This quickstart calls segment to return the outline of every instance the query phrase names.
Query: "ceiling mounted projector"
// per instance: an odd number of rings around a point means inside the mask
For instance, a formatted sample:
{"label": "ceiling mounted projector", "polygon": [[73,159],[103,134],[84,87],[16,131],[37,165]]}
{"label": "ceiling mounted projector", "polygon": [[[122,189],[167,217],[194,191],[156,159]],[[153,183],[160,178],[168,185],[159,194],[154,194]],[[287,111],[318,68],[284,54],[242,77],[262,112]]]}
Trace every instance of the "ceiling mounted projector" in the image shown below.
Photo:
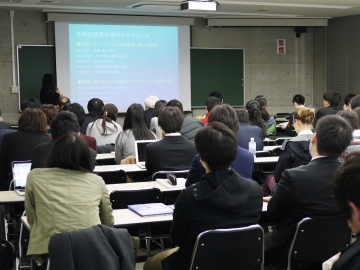
{"label": "ceiling mounted projector", "polygon": [[218,4],[216,1],[186,1],[182,3],[181,2],[180,9],[183,10],[200,10],[211,11],[215,11],[217,10]]}

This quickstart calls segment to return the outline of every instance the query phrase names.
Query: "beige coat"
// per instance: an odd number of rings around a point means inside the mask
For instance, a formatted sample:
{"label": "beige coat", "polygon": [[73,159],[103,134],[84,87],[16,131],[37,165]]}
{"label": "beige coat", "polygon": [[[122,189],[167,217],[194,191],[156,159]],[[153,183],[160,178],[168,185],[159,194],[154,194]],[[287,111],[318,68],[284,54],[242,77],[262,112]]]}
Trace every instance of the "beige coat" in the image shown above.
{"label": "beige coat", "polygon": [[31,229],[28,252],[27,255],[42,254],[47,254],[50,237],[55,234],[65,231],[71,231],[85,228],[100,224],[104,224],[109,226],[113,226],[114,220],[112,214],[112,208],[104,181],[98,176],[94,174],[71,170],[67,170],[58,168],[33,169],[28,176],[25,194],[25,207],[27,216],[27,220]]}

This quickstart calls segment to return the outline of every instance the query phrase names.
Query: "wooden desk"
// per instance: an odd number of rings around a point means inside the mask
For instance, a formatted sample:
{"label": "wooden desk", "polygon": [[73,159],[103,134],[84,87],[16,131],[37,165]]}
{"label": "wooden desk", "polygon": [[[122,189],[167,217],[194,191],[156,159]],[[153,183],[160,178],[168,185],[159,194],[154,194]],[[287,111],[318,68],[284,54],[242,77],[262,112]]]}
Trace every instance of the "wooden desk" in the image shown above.
{"label": "wooden desk", "polygon": [[135,164],[128,164],[124,165],[109,165],[95,166],[94,172],[102,172],[117,171],[121,170],[125,171],[125,173],[141,172],[145,172],[147,170],[141,168]]}
{"label": "wooden desk", "polygon": [[273,156],[271,157],[263,157],[255,158],[254,163],[257,164],[275,163],[277,163],[279,158],[278,156]]}

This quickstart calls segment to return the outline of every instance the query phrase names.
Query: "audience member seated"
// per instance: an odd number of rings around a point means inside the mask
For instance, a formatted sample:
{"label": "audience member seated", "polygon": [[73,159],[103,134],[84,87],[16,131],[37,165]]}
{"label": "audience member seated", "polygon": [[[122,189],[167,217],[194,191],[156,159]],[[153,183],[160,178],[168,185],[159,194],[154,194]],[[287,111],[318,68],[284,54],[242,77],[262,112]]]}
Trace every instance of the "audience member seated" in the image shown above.
{"label": "audience member seated", "polygon": [[[79,126],[81,126],[84,120],[85,112],[82,106],[78,103],[68,103],[63,107],[62,111],[69,111],[75,114],[77,118]],[[81,133],[80,134],[86,141],[89,147],[96,151],[97,151],[97,143],[95,138]]]}
{"label": "audience member seated", "polygon": [[62,110],[65,105],[66,104],[71,103],[70,99],[68,98],[69,97],[61,96],[58,101],[58,102],[56,106],[58,111]]}
{"label": "audience member seated", "polygon": [[358,107],[360,107],[360,95],[358,95],[354,96],[352,99],[351,97],[350,104],[351,110],[353,110]]}
{"label": "audience member seated", "polygon": [[256,143],[256,151],[262,151],[263,149],[263,130],[257,126],[249,125],[249,115],[245,109],[241,109],[243,110],[236,110],[240,125],[239,132],[238,130],[237,135],[238,145],[245,149],[247,149],[250,141],[252,137]]}
{"label": "audience member seated", "polygon": [[221,93],[216,91],[214,91],[210,93],[209,97],[213,97],[217,98],[220,102],[222,105],[224,102],[224,101]]}
{"label": "audience member seated", "polygon": [[136,155],[135,150],[135,140],[153,140],[157,137],[146,127],[144,114],[144,110],[142,105],[134,103],[128,109],[126,113],[124,123],[123,130],[118,136],[116,140],[115,147],[115,159],[117,164],[120,164],[122,160],[128,157]]}
{"label": "audience member seated", "polygon": [[313,136],[313,132],[311,131],[314,118],[315,111],[316,110],[304,107],[295,111],[293,115],[293,121],[295,130],[298,135],[290,140],[286,140],[281,147],[282,151],[277,162],[274,174],[267,176],[266,180],[262,188],[263,194],[265,196],[269,195],[276,183],[278,183],[281,178],[284,171],[291,168],[297,167],[308,164],[311,160],[311,156],[309,150],[309,143]]}
{"label": "audience member seated", "polygon": [[263,139],[266,137],[267,133],[266,127],[264,122],[262,118],[261,110],[260,106],[258,102],[254,100],[251,100],[247,102],[245,106],[247,111],[249,115],[249,124],[253,126],[257,126],[262,130],[263,134]]}
{"label": "audience member seated", "polygon": [[50,104],[43,104],[40,106],[40,110],[42,110],[45,114],[47,121],[47,127],[49,131],[50,127],[51,123],[58,113],[58,111],[56,107],[54,105]]}
{"label": "audience member seated", "polygon": [[[219,122],[224,124],[232,130],[236,135],[239,130],[239,121],[235,111],[232,107],[226,104],[222,104],[215,107],[209,117],[208,123]],[[230,167],[243,177],[248,179],[252,179],[252,174],[254,163],[254,155],[247,150],[238,146],[237,149],[237,154]],[[201,162],[201,158],[198,154],[193,157],[191,164],[191,168],[188,174],[187,180],[185,186],[188,187],[197,182],[201,180],[202,176],[206,175],[206,171]],[[210,149],[212,145],[208,145]]]}
{"label": "audience member seated", "polygon": [[323,94],[323,104],[324,108],[319,109],[316,113],[314,126],[316,126],[317,120],[318,122],[321,118],[322,117],[326,115],[332,115],[336,114],[339,110],[337,107],[340,102],[341,98],[341,95],[332,91],[328,91]]}
{"label": "audience member seated", "polygon": [[262,197],[259,187],[255,181],[249,181],[241,176],[231,169],[231,165],[237,154],[237,142],[236,137],[233,131],[223,124],[218,122],[213,122],[198,131],[195,137],[196,148],[201,157],[201,161],[206,170],[206,174],[202,179],[198,179],[197,183],[183,190],[176,201],[175,206],[171,231],[171,239],[173,244],[178,247],[160,253],[149,259],[144,266],[144,270],[148,270],[169,269],[173,270],[180,269],[190,269],[191,258],[195,242],[198,235],[206,230],[217,229],[235,228],[252,225],[258,223],[262,209]]}
{"label": "audience member seated", "polygon": [[159,99],[158,97],[151,95],[147,97],[144,102],[145,106],[145,120],[147,128],[150,129],[150,124],[151,120],[153,117],[155,104]]}
{"label": "audience member seated", "polygon": [[28,223],[31,229],[28,249],[27,254],[37,261],[40,266],[47,258],[49,241],[51,236],[60,232],[77,230],[97,225],[102,223],[112,228],[114,221],[112,214],[112,208],[107,190],[103,179],[95,174],[93,174],[94,164],[90,156],[89,149],[84,138],[75,133],[67,133],[56,140],[51,153],[46,162],[45,168],[32,170],[28,176],[25,195],[25,206]]}
{"label": "audience member seated", "polygon": [[98,147],[104,145],[110,149],[110,152],[115,150],[115,142],[118,135],[122,130],[122,127],[116,122],[118,111],[117,107],[113,104],[108,103],[104,105],[100,112],[98,120],[95,121],[89,124],[87,128],[86,135],[88,136],[95,137]]}
{"label": "audience member seated", "polygon": [[[281,129],[285,130],[285,132],[291,136],[297,136],[297,134],[294,128],[293,116],[294,114],[293,112],[289,114],[289,120],[287,123],[283,123],[281,126]],[[303,95],[297,94],[293,97],[292,102],[295,108],[295,110],[305,107],[305,98]]]}
{"label": "audience member seated", "polygon": [[214,107],[220,104],[221,104],[221,102],[218,98],[214,97],[208,97],[206,100],[205,104],[206,106],[206,114],[204,118],[202,119],[201,120],[204,125],[206,125],[208,122],[208,118],[211,111]]}
{"label": "audience member seated", "polygon": [[156,135],[157,139],[162,139],[162,130],[160,126],[158,124],[158,116],[161,110],[166,107],[167,103],[165,100],[158,100],[155,104],[154,111],[153,115],[155,116],[151,119],[150,126],[150,130]]}
{"label": "audience member seated", "polygon": [[52,104],[56,106],[58,102],[60,95],[60,90],[56,87],[55,80],[54,76],[51,74],[45,74],[42,79],[42,87],[40,93],[40,98],[41,104]]}
{"label": "audience member seated", "polygon": [[166,107],[159,113],[158,122],[163,131],[163,139],[159,141],[147,145],[145,149],[145,155],[146,157],[145,164],[148,174],[151,175],[158,171],[167,171],[186,170],[190,169],[191,160],[196,153],[195,144],[192,142],[187,140],[184,136],[179,133],[184,120],[182,113],[178,107]]}
{"label": "audience member seated", "polygon": [[183,123],[181,127],[180,134],[184,136],[187,140],[194,141],[195,135],[198,130],[205,125],[198,119],[188,116],[184,115],[183,106],[181,102],[179,100],[173,99],[174,100],[170,100],[167,104],[168,107],[178,107],[181,112],[183,116]]}
{"label": "audience member seated", "polygon": [[30,99],[26,99],[22,101],[20,105],[21,111],[23,111],[27,108],[40,108],[41,104],[40,101],[34,98],[28,98]]}
{"label": "audience member seated", "polygon": [[350,143],[350,144],[345,150],[338,158],[340,162],[343,162],[345,159],[350,153],[360,151],[360,140],[359,135],[360,137],[359,122],[359,118],[357,114],[353,111],[349,110],[342,110],[344,111],[339,111],[337,114],[345,119],[353,129],[353,139]]}
{"label": "audience member seated", "polygon": [[360,140],[360,107],[358,107],[353,110],[352,111],[356,113],[358,115],[359,121],[358,126],[359,124],[359,129],[355,130],[353,133],[353,140]]}
{"label": "audience member seated", "polygon": [[353,153],[348,156],[342,165],[335,174],[333,182],[333,187],[335,199],[337,204],[348,220],[352,232],[357,235],[355,242],[351,244],[348,248],[342,251],[340,257],[337,262],[335,262],[332,268],[334,270],[356,270],[360,269],[360,243],[359,239],[360,231],[360,158],[360,152]]}
{"label": "audience member seated", "polygon": [[82,134],[86,134],[86,130],[89,124],[89,123],[93,122],[97,120],[101,110],[102,109],[104,105],[103,101],[97,98],[93,98],[88,102],[87,107],[87,109],[89,113],[84,115],[84,121],[82,125],[81,126],[80,131]]}
{"label": "audience member seated", "polygon": [[[46,160],[49,156],[56,141],[59,137],[67,133],[72,132],[79,133],[79,126],[78,121],[76,115],[69,111],[61,111],[54,119],[51,124],[51,131],[50,135],[51,141],[44,143],[38,145],[33,148],[31,158],[32,164],[31,168],[43,168]],[[96,156],[97,154],[95,150],[89,148],[90,154],[93,162],[95,163]]]}
{"label": "audience member seated", "polygon": [[35,109],[27,108],[22,113],[18,121],[18,131],[6,134],[5,133],[0,149],[0,191],[8,190],[10,182],[13,178],[12,176],[11,163],[14,161],[21,161],[30,160],[32,150],[36,145],[50,141],[50,137],[46,127],[46,116],[40,109],[34,108]]}
{"label": "audience member seated", "polygon": [[261,115],[266,127],[268,137],[270,135],[276,136],[276,121],[274,117],[269,115],[268,111],[266,110],[267,102],[266,98],[262,96],[255,99],[259,104],[261,109]]}
{"label": "audience member seated", "polygon": [[272,269],[287,269],[288,248],[296,230],[297,223],[303,218],[308,217],[315,219],[330,219],[344,216],[338,208],[335,201],[332,186],[332,179],[336,171],[341,164],[337,158],[345,149],[349,144],[352,138],[352,129],[348,123],[342,118],[336,115],[329,115],[321,118],[317,124],[314,135],[310,142],[310,152],[312,159],[308,165],[304,165],[296,168],[285,170],[278,184],[278,186],[268,205],[267,212],[268,216],[274,221],[276,226],[272,232],[265,235],[265,267]]}
{"label": "audience member seated", "polygon": [[[10,129],[11,127],[10,123],[4,122],[2,117],[0,116],[0,129]],[[1,115],[1,109],[0,111],[0,115]]]}
{"label": "audience member seated", "polygon": [[350,100],[355,96],[357,95],[351,93],[349,94],[347,94],[344,99],[343,111],[344,110],[351,110]]}

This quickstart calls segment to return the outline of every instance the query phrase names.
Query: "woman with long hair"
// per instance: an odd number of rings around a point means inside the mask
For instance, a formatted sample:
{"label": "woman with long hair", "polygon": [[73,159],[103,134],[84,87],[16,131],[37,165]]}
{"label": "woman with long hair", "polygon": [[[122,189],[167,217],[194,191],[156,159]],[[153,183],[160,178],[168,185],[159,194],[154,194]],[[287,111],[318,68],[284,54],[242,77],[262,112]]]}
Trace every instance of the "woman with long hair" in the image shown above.
{"label": "woman with long hair", "polygon": [[249,120],[250,120],[249,124],[252,125],[260,127],[263,132],[263,139],[265,138],[267,134],[265,125],[263,120],[262,119],[262,114],[260,106],[258,102],[254,100],[251,100],[247,102],[245,107],[249,115]]}
{"label": "woman with long hair", "polygon": [[56,106],[58,102],[60,95],[60,90],[56,87],[55,80],[54,76],[51,74],[45,74],[42,79],[42,87],[40,93],[40,98],[41,104],[52,104]]}
{"label": "woman with long hair", "polygon": [[122,127],[116,122],[118,111],[117,107],[113,104],[109,103],[104,105],[99,114],[99,119],[89,124],[86,131],[86,136],[91,136],[95,138],[98,146],[105,145],[114,145],[118,134],[122,131]]}
{"label": "woman with long hair", "polygon": [[261,115],[265,125],[266,129],[266,135],[276,135],[276,121],[274,117],[269,115],[269,114],[266,108],[267,104],[267,101],[265,97],[261,96],[255,99],[259,104],[261,109]]}
{"label": "woman with long hair", "polygon": [[135,156],[135,140],[153,140],[157,138],[147,127],[145,121],[144,108],[139,104],[133,103],[128,109],[126,113],[124,122],[123,131],[117,136],[115,144],[115,159],[117,164],[120,164],[121,160],[131,156]]}

